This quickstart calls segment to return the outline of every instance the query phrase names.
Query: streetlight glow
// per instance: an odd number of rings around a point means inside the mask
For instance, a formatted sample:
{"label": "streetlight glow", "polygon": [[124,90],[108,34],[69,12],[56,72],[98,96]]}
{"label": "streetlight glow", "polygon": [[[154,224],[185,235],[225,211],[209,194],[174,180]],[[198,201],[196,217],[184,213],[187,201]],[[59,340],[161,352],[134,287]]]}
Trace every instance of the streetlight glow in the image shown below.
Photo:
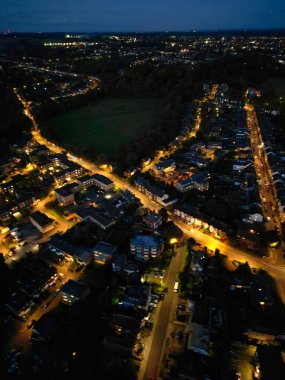
{"label": "streetlight glow", "polygon": [[170,240],[170,244],[172,244],[172,245],[178,242],[177,238],[171,238]]}

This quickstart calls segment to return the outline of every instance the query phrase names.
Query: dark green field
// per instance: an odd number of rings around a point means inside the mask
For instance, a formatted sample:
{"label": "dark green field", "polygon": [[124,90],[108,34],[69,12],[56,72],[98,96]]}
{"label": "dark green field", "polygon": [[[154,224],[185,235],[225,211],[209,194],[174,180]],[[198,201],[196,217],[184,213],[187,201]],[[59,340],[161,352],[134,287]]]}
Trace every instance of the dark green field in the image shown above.
{"label": "dark green field", "polygon": [[45,121],[44,126],[46,130],[50,130],[59,144],[71,147],[85,147],[91,150],[95,153],[105,153],[112,155],[116,153],[119,146],[137,138],[147,130],[151,130],[158,125],[163,107],[163,102],[155,99],[120,99],[106,98],[108,99],[97,100],[95,103],[64,113]]}

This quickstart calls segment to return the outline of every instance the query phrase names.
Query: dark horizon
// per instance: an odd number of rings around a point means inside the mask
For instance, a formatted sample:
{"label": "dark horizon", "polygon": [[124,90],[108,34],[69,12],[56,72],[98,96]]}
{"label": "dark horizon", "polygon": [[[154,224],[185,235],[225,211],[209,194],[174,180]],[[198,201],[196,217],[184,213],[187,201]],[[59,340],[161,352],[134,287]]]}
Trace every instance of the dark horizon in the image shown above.
{"label": "dark horizon", "polygon": [[14,34],[12,35],[19,34],[60,34],[73,33],[89,35],[96,34],[112,34],[110,33],[119,34],[151,34],[155,33],[164,34],[178,33],[176,34],[187,33],[192,34],[207,33],[232,32],[230,33],[239,32],[245,33],[250,32],[285,32],[285,27],[277,27],[275,28],[237,28],[229,29],[231,28],[211,29],[179,30],[158,30],[138,31],[132,30],[120,31],[116,30],[98,31],[88,31],[88,32],[80,30],[75,30],[53,31],[27,31],[23,32],[10,30],[8,31],[0,32],[0,34],[5,35]]}
{"label": "dark horizon", "polygon": [[280,28],[285,27],[285,9],[283,0],[275,0],[273,5],[270,0],[264,0],[261,4],[260,0],[253,0],[249,2],[245,0],[218,0],[214,2],[210,0],[179,0],[175,2],[171,0],[144,0],[143,2],[130,0],[107,0],[103,2],[96,0],[70,0],[49,0],[48,4],[40,0],[27,0],[23,2],[16,0],[6,0],[0,11],[0,30],[4,32],[10,30],[20,32],[47,32],[68,30],[72,32],[80,30],[84,32],[99,31],[104,32],[111,31],[124,32],[132,30],[141,32],[156,31],[178,30],[182,31],[191,30],[261,29]]}

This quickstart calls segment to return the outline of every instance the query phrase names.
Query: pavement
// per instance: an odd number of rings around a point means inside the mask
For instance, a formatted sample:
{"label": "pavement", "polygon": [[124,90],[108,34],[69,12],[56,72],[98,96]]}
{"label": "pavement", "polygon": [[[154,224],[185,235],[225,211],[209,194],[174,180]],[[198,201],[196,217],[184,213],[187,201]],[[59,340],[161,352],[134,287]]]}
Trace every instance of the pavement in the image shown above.
{"label": "pavement", "polygon": [[234,247],[225,242],[221,242],[215,239],[210,235],[206,235],[197,229],[193,230],[191,229],[180,220],[176,217],[171,218],[179,228],[183,231],[184,235],[188,238],[192,237],[199,243],[203,246],[207,246],[211,250],[214,252],[216,248],[220,250],[220,252],[228,256],[229,260],[236,260],[241,262],[245,260],[251,267],[264,270],[271,276],[275,279],[279,293],[279,294],[284,304],[285,302],[285,265],[276,265],[271,263],[269,258],[261,258],[236,247]]}
{"label": "pavement", "polygon": [[253,156],[254,160],[254,164],[262,206],[262,209],[265,220],[265,226],[267,230],[273,230],[276,228],[282,236],[282,218],[279,214],[279,208],[276,190],[271,177],[271,168],[267,156],[256,114],[254,110],[247,110],[247,119],[248,129],[250,133],[250,138]]}
{"label": "pavement", "polygon": [[151,375],[155,377],[159,375],[159,370],[164,350],[165,341],[170,317],[173,306],[177,302],[178,294],[173,292],[174,284],[177,279],[177,274],[181,271],[183,262],[186,255],[186,247],[176,249],[176,254],[172,259],[168,271],[165,276],[164,281],[168,289],[164,299],[160,304],[159,308],[157,311],[157,318],[154,322],[154,328],[152,334],[152,338],[148,343],[149,347],[145,346],[145,359],[142,364],[139,377],[140,380],[148,379]]}

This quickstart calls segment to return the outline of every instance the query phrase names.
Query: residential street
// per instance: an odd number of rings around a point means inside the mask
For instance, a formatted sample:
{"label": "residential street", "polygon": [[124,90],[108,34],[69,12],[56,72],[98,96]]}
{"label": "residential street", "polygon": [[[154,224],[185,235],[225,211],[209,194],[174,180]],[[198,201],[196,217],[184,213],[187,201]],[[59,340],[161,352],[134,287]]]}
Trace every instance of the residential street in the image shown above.
{"label": "residential street", "polygon": [[165,298],[162,302],[157,311],[158,315],[152,334],[152,338],[150,343],[150,347],[145,347],[145,361],[142,365],[140,373],[140,379],[149,379],[150,376],[158,376],[159,369],[164,347],[165,340],[167,336],[167,330],[172,308],[177,299],[177,293],[173,293],[174,284],[177,279],[177,276],[182,267],[186,253],[186,247],[182,247],[177,249],[176,250],[176,255],[172,259],[165,282],[165,283],[169,291],[165,294]]}

